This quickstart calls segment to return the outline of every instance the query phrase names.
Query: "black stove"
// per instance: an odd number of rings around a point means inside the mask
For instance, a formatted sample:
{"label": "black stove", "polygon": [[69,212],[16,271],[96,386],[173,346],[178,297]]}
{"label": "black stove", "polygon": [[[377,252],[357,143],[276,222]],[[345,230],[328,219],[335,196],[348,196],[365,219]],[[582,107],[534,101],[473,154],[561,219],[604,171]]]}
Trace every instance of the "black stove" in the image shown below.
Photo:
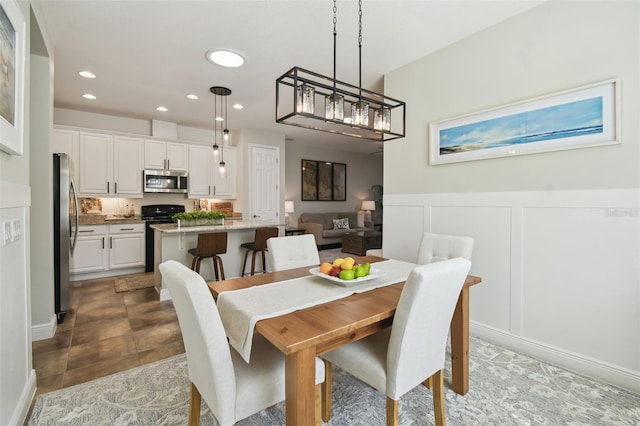
{"label": "black stove", "polygon": [[146,248],[145,265],[145,271],[150,272],[154,271],[154,230],[149,227],[153,224],[174,223],[172,216],[177,213],[184,212],[186,208],[182,205],[164,204],[158,204],[154,205],[145,205],[141,206],[141,218],[146,222],[145,231],[145,244]]}

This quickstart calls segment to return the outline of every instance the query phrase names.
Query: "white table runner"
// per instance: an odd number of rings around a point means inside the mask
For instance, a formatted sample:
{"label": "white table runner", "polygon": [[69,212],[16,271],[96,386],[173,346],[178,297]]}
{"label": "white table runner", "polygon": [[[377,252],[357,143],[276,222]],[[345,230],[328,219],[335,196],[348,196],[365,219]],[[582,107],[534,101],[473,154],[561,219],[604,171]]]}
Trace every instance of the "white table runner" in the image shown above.
{"label": "white table runner", "polygon": [[298,310],[346,297],[352,294],[366,291],[404,281],[416,264],[397,260],[388,260],[372,264],[372,269],[379,269],[385,273],[381,276],[350,287],[344,287],[323,278],[311,275],[295,279],[221,293],[217,300],[217,306],[230,343],[246,361],[249,363],[255,323],[260,320],[278,316]]}

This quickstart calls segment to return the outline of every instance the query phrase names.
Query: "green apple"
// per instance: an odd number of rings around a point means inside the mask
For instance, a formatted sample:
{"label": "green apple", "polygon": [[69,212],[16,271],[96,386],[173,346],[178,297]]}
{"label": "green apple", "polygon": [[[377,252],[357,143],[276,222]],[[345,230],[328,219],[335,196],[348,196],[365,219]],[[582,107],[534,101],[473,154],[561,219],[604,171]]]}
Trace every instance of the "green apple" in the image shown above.
{"label": "green apple", "polygon": [[339,278],[343,280],[352,280],[355,278],[355,274],[353,269],[348,269],[350,270],[342,270],[339,275]]}
{"label": "green apple", "polygon": [[365,270],[366,272],[365,276],[369,275],[370,273],[371,266],[368,262],[361,265]]}
{"label": "green apple", "polygon": [[354,266],[355,278],[360,278],[366,276],[367,274],[366,268],[360,265],[359,265],[355,267]]}

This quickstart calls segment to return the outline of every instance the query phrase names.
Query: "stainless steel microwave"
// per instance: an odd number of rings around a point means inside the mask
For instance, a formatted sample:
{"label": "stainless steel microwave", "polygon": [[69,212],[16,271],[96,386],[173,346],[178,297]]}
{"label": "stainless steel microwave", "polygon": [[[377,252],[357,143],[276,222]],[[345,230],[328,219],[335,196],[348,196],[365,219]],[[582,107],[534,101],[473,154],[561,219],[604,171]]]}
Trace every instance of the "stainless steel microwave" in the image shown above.
{"label": "stainless steel microwave", "polygon": [[167,193],[188,193],[188,173],[185,171],[159,170],[152,170],[146,169],[143,173],[143,178],[144,192]]}

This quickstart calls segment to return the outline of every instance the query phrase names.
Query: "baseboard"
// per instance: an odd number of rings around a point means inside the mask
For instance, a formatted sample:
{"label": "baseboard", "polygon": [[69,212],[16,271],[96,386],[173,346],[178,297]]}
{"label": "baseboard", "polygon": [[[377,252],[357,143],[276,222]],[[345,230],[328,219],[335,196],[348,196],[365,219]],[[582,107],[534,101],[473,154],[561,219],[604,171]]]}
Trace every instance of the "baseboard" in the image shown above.
{"label": "baseboard", "polygon": [[[160,289],[159,294],[160,298],[159,299],[160,301],[171,300],[171,296],[169,290],[164,288],[162,289]],[[155,288],[158,293],[158,289],[156,286]]]}
{"label": "baseboard", "polygon": [[52,338],[55,334],[57,327],[57,320],[55,315],[53,315],[48,323],[36,325],[32,325],[31,333],[32,341],[37,341]]}
{"label": "baseboard", "polygon": [[145,273],[145,266],[139,267],[134,267],[96,272],[82,273],[71,274],[70,281],[79,281],[93,279],[112,277],[117,277],[117,276],[133,274],[141,273]]}
{"label": "baseboard", "polygon": [[25,424],[26,418],[35,394],[36,388],[36,373],[34,369],[31,368],[28,379],[22,391],[14,412],[9,423],[11,425],[21,425]]}
{"label": "baseboard", "polygon": [[571,371],[635,393],[640,393],[640,373],[602,361],[588,357],[516,335],[478,323],[472,321],[470,325],[470,334],[501,346],[566,369]]}

